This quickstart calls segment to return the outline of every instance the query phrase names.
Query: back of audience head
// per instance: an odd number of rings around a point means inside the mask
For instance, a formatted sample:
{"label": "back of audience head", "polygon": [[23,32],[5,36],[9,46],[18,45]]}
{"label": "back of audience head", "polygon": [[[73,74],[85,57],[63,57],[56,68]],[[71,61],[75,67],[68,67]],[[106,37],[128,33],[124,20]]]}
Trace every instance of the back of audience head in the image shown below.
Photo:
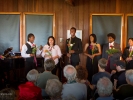
{"label": "back of audience head", "polygon": [[107,60],[105,58],[101,58],[98,62],[98,68],[103,69],[105,69],[107,65]]}
{"label": "back of audience head", "polygon": [[88,74],[88,73],[87,69],[82,67],[83,66],[79,66],[76,68],[77,72],[77,78],[79,81],[82,80],[87,80]]}
{"label": "back of audience head", "polygon": [[59,80],[55,79],[49,79],[46,84],[46,86],[45,90],[48,95],[49,95],[52,100],[54,100],[61,99],[61,95],[62,89],[63,88],[62,84]]}
{"label": "back of audience head", "polygon": [[131,70],[127,70],[125,76],[126,74],[126,80],[128,84],[133,85],[133,69],[129,69]]}
{"label": "back of audience head", "polygon": [[69,65],[65,66],[63,70],[64,74],[64,75],[67,79],[68,82],[74,81],[76,78],[77,71],[76,70],[72,65]]}
{"label": "back of audience head", "polygon": [[15,100],[16,95],[15,90],[14,90],[10,88],[6,88],[0,91],[0,100]]}
{"label": "back of audience head", "polygon": [[38,71],[35,69],[33,69],[28,72],[26,77],[28,81],[35,82],[36,82],[36,81],[38,77]]}
{"label": "back of audience head", "polygon": [[44,69],[47,71],[52,71],[55,67],[55,63],[53,59],[47,59],[44,63]]}
{"label": "back of audience head", "polygon": [[112,92],[113,86],[112,82],[110,81],[111,80],[106,77],[102,77],[104,78],[100,78],[97,84],[97,88],[99,96],[104,97],[110,96]]}

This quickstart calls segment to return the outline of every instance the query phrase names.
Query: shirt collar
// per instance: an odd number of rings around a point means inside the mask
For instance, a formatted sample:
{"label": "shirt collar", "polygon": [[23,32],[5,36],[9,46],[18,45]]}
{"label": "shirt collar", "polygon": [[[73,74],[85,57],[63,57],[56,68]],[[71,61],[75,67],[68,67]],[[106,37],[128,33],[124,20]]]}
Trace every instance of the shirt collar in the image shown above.
{"label": "shirt collar", "polygon": [[114,47],[114,41],[110,43],[109,44],[109,45],[113,45]]}
{"label": "shirt collar", "polygon": [[32,43],[28,41],[26,42],[31,46],[35,43]]}

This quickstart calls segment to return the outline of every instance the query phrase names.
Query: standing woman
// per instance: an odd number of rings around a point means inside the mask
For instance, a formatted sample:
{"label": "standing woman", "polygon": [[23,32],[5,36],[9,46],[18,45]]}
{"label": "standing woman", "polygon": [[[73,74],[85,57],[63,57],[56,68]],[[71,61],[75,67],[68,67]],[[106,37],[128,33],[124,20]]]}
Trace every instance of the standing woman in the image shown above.
{"label": "standing woman", "polygon": [[98,72],[98,56],[101,55],[101,48],[100,44],[96,43],[97,39],[96,35],[95,34],[91,34],[89,37],[89,42],[85,44],[84,51],[84,55],[88,56],[87,57],[87,60],[86,65],[88,72],[89,76],[88,77],[89,81],[91,81],[93,75]]}
{"label": "standing woman", "polygon": [[43,48],[42,57],[46,58],[43,60],[52,59],[55,61],[55,67],[52,71],[52,73],[56,75],[57,67],[58,69],[59,58],[60,58],[62,54],[61,53],[60,47],[57,45],[55,45],[55,38],[53,36],[49,36],[48,38],[47,45],[46,44]]}

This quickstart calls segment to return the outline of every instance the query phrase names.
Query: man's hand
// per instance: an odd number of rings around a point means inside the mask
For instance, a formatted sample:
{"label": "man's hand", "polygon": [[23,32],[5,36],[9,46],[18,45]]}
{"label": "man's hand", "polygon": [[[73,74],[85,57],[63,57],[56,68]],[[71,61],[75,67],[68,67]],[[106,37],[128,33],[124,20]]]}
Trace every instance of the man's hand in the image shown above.
{"label": "man's hand", "polygon": [[132,57],[129,57],[125,59],[127,60],[125,61],[130,62],[128,61],[132,60]]}
{"label": "man's hand", "polygon": [[30,54],[31,57],[35,56],[35,54]]}
{"label": "man's hand", "polygon": [[113,56],[113,54],[109,54],[108,57],[108,58],[112,56]]}
{"label": "man's hand", "polygon": [[69,53],[67,53],[67,57],[71,57],[71,54]]}
{"label": "man's hand", "polygon": [[74,50],[70,50],[69,53],[75,53],[75,51]]}
{"label": "man's hand", "polygon": [[111,74],[115,74],[116,72],[116,70],[112,70],[111,73]]}

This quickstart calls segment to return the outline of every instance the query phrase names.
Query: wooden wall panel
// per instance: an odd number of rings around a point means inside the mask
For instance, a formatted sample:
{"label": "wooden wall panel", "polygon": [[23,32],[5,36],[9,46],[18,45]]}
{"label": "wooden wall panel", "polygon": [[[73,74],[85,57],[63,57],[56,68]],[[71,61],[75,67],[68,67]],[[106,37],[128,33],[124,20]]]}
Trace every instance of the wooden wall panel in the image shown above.
{"label": "wooden wall panel", "polygon": [[[133,6],[132,8],[133,3],[132,0],[75,0],[75,6],[72,6],[66,3],[65,0],[0,0],[0,12],[46,12],[44,13],[50,12],[55,13],[55,24],[56,30],[55,28],[56,36],[56,43],[60,46],[63,53],[65,52],[65,42],[67,30],[71,28],[73,26],[79,29],[83,30],[83,47],[88,40],[89,32],[90,32],[89,25],[90,13],[125,13],[123,14],[129,13],[133,13]],[[85,66],[86,57],[83,55],[81,55],[81,64],[84,64]],[[63,38],[64,40],[64,42],[60,43],[59,38]]]}

